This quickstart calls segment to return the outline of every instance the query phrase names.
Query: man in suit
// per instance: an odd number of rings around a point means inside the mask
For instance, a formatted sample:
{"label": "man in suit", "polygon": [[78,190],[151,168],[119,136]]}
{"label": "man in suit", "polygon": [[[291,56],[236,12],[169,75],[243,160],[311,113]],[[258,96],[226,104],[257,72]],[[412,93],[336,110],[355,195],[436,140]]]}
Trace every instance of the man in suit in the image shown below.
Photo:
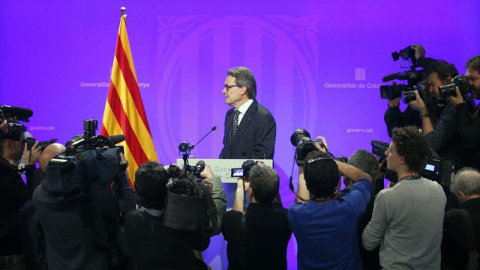
{"label": "man in suit", "polygon": [[[467,267],[468,262],[472,267],[475,263],[479,266],[476,256],[480,250],[480,172],[472,168],[465,167],[458,171],[451,183],[451,189],[455,194],[461,204],[460,209],[451,209],[445,213],[443,232],[442,251],[442,259],[445,269],[472,269]],[[477,262],[471,261],[473,256]],[[471,224],[465,223],[469,221]]]}
{"label": "man in suit", "polygon": [[255,100],[256,92],[256,82],[252,73],[248,68],[242,67],[237,67],[229,70],[222,93],[225,95],[225,103],[233,107],[227,113],[225,119],[224,139],[223,142],[224,146],[220,154],[220,159],[261,159],[259,158],[273,159],[276,134],[276,124],[275,120],[269,111]]}

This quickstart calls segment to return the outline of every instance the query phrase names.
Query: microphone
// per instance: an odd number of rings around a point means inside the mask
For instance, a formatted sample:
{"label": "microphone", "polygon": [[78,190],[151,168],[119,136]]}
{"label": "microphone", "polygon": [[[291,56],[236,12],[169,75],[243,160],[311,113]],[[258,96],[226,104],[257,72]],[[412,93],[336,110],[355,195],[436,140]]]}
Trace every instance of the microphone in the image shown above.
{"label": "microphone", "polygon": [[[237,131],[239,131],[250,141],[254,143],[254,147],[258,145],[257,144],[253,139],[248,136],[248,134],[241,129],[239,125],[237,125]],[[266,157],[266,156],[264,152],[260,149],[258,150],[263,154],[264,158],[265,161]]]}
{"label": "microphone", "polygon": [[122,142],[125,141],[125,135],[113,135],[108,138],[112,141],[113,144],[117,144]]}
{"label": "microphone", "polygon": [[209,132],[204,136],[195,144],[191,145],[191,146],[190,150],[194,149],[198,144],[212,132],[216,130],[218,128],[215,126],[213,126]]}
{"label": "microphone", "polygon": [[397,74],[399,73],[395,73],[388,75],[382,78],[383,83],[384,82],[388,82],[396,79],[397,78]]}
{"label": "microphone", "polygon": [[402,80],[417,79],[420,75],[420,73],[416,71],[407,71],[405,72],[400,72],[388,75],[382,78],[382,81],[385,82],[391,81],[397,79]]}

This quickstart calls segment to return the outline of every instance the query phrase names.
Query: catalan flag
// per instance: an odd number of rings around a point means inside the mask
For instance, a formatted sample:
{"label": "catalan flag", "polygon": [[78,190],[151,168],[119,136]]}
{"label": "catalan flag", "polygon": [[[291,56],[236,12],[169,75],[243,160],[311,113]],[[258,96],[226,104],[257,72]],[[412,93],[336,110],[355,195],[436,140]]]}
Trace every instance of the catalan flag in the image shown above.
{"label": "catalan flag", "polygon": [[135,172],[139,166],[149,160],[157,160],[157,156],[154,147],[150,130],[139,90],[137,77],[135,71],[126,28],[126,15],[122,13],[113,64],[112,71],[107,100],[105,107],[101,131],[101,135],[108,136],[122,134],[126,135],[123,144],[126,158],[129,163],[128,172],[131,184],[135,181]]}

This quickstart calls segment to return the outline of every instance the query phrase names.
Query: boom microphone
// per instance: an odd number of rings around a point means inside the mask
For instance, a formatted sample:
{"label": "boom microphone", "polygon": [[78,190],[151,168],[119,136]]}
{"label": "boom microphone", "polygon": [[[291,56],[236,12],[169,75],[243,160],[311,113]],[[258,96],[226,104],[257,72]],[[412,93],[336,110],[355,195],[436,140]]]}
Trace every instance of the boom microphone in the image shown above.
{"label": "boom microphone", "polygon": [[110,136],[109,138],[112,142],[113,144],[117,144],[122,142],[125,141],[125,135],[112,135],[114,136]]}
{"label": "boom microphone", "polygon": [[200,142],[212,132],[216,130],[218,128],[215,126],[213,126],[210,131],[195,144],[193,145],[192,146],[190,150],[197,146]]}

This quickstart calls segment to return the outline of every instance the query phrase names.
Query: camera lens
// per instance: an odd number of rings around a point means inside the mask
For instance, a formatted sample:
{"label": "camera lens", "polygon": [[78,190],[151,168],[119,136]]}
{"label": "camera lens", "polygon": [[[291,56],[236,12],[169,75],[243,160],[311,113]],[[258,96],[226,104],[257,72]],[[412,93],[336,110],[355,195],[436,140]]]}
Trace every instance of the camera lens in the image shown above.
{"label": "camera lens", "polygon": [[291,142],[293,146],[297,147],[298,143],[300,142],[301,138],[306,137],[311,138],[310,133],[304,129],[298,129],[292,134],[291,138]]}
{"label": "camera lens", "polygon": [[412,101],[416,100],[416,98],[415,91],[403,91],[402,94],[402,99],[403,103],[407,104]]}

